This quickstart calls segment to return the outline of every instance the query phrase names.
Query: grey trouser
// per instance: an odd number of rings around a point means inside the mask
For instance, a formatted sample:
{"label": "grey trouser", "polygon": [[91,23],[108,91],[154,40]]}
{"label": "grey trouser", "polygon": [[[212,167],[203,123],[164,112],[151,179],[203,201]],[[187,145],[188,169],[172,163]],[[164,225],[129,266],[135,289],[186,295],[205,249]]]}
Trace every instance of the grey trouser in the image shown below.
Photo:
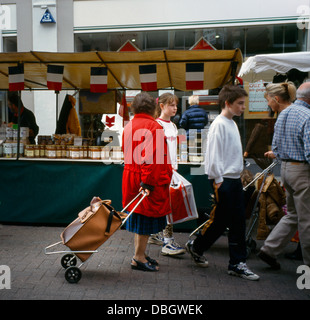
{"label": "grey trouser", "polygon": [[304,264],[310,266],[310,164],[291,162],[282,162],[281,169],[281,179],[286,190],[287,208],[287,215],[285,215],[275,227],[265,241],[264,245],[261,249],[262,251],[275,258],[284,249],[298,229]]}

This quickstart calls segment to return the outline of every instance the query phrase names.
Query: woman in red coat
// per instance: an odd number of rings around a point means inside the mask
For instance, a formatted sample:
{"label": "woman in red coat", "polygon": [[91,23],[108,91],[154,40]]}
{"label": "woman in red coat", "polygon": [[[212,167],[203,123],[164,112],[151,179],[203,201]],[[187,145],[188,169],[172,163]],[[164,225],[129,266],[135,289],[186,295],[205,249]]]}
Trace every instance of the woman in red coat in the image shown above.
{"label": "woman in red coat", "polygon": [[[134,114],[134,118],[125,126],[123,134],[123,146],[125,167],[124,167],[122,187],[123,201],[123,207],[128,203],[142,190],[148,195],[136,209],[126,224],[126,229],[131,232],[135,233],[135,253],[130,266],[134,269],[146,271],[158,271],[158,263],[146,255],[145,252],[149,235],[160,231],[166,226],[166,215],[171,212],[169,198],[169,187],[172,175],[172,169],[171,165],[164,133],[163,128],[154,120],[156,105],[155,101],[149,94],[142,92],[136,96],[130,108]],[[130,212],[134,206],[136,201],[128,209]]]}

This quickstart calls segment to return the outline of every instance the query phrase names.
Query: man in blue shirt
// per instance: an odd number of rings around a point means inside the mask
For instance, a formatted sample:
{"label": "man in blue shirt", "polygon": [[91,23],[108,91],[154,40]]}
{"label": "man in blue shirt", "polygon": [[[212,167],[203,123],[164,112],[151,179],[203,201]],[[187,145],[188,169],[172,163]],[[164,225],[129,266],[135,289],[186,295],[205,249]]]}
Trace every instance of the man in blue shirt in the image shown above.
{"label": "man in blue shirt", "polygon": [[298,229],[302,252],[304,264],[310,266],[310,82],[306,82],[301,85],[297,91],[297,99],[295,103],[283,110],[276,121],[272,147],[273,152],[276,158],[282,161],[281,168],[281,179],[286,190],[287,198],[287,209],[288,213],[279,222],[267,238],[258,255],[262,260],[268,264],[274,269],[280,269],[280,265],[276,259],[277,255],[281,253]]}

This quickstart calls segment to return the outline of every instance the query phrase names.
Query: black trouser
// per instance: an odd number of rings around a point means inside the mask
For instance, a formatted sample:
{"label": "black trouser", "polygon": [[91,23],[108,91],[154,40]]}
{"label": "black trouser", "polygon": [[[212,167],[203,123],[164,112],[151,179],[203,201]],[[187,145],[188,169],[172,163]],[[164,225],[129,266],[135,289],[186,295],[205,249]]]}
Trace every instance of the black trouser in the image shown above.
{"label": "black trouser", "polygon": [[[211,215],[208,227],[204,230],[204,234],[201,234],[195,239],[193,247],[194,251],[201,255],[212,246],[215,241],[222,235],[227,228],[229,228],[228,241],[229,244],[230,264],[236,264],[246,261],[245,224],[245,209],[243,187],[240,179],[231,179],[225,178],[224,181],[218,190],[218,201],[216,209]],[[211,181],[213,187],[214,181]]]}

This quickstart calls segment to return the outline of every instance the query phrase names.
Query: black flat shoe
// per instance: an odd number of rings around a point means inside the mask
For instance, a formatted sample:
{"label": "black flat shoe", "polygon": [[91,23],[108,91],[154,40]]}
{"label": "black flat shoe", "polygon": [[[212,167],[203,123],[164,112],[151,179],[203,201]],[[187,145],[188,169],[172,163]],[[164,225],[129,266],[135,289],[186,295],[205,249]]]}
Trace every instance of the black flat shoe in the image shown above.
{"label": "black flat shoe", "polygon": [[135,259],[131,259],[137,264],[135,265],[131,263],[131,268],[135,270],[148,271],[153,272],[158,271],[158,267],[152,264],[148,261],[145,263],[143,263]]}
{"label": "black flat shoe", "polygon": [[151,258],[148,256],[146,256],[146,260],[150,263],[155,266],[158,266],[159,264],[156,260]]}

